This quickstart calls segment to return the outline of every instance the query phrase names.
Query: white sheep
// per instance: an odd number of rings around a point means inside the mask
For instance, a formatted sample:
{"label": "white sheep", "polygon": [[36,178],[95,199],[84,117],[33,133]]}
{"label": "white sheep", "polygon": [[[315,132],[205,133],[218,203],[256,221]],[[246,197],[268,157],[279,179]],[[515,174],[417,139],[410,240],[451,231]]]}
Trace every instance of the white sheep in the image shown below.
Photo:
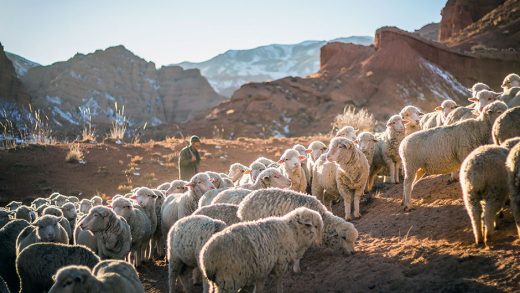
{"label": "white sheep", "polygon": [[344,137],[353,141],[354,140],[356,139],[356,134],[358,130],[354,128],[351,126],[345,126],[338,130],[335,136],[336,137]]}
{"label": "white sheep", "polygon": [[31,203],[31,207],[35,210],[39,208],[41,206],[45,204],[50,204],[50,200],[46,198],[42,198],[41,197],[34,199]]}
{"label": "white sheep", "polygon": [[82,199],[79,204],[79,210],[81,214],[87,214],[93,206],[92,201],[91,201],[87,199]]}
{"label": "white sheep", "polygon": [[20,205],[15,211],[15,218],[18,219],[23,219],[31,223],[32,222],[36,219],[36,213],[29,207],[25,205]]}
{"label": "white sheep", "polygon": [[[191,278],[193,270],[199,267],[198,263],[199,261],[198,257],[202,248],[212,235],[223,230],[226,226],[225,222],[201,215],[192,215],[179,220],[175,224],[170,230],[167,236],[167,250],[169,285],[169,293],[175,293],[176,281],[179,280],[185,292],[192,292],[192,282]],[[203,286],[204,292],[209,292],[209,287],[206,279],[203,278]]]}
{"label": "white sheep", "polygon": [[515,220],[519,239],[520,237],[520,142],[511,149],[506,160],[506,167],[508,174],[509,193],[511,210]]}
{"label": "white sheep", "polygon": [[499,145],[508,139],[515,137],[520,136],[520,107],[516,107],[506,110],[502,115],[497,118],[493,125],[492,132],[493,140],[495,144]]}
{"label": "white sheep", "polygon": [[254,183],[250,184],[245,184],[239,187],[246,189],[255,190],[265,188],[273,187],[284,188],[289,188],[291,185],[291,180],[288,178],[277,169],[270,167],[260,173],[257,179]]}
{"label": "white sheep", "polygon": [[509,74],[505,77],[501,86],[504,90],[504,91],[513,87],[520,87],[520,77],[519,75],[515,73],[510,73],[512,74]]}
{"label": "white sheep", "polygon": [[227,188],[221,188],[217,189],[213,189],[209,190],[206,192],[204,194],[199,200],[198,202],[198,206],[199,208],[205,206],[210,205],[213,200],[219,193],[223,191],[228,190]]}
{"label": "white sheep", "polygon": [[478,92],[482,90],[491,90],[491,89],[488,85],[481,82],[476,82],[472,87],[468,89],[472,94],[472,97],[475,98]]}
{"label": "white sheep", "polygon": [[236,189],[231,189],[225,190],[221,192],[212,200],[211,204],[225,203],[238,205],[252,190],[241,188],[234,188]]}
{"label": "white sheep", "polygon": [[248,170],[246,170],[245,174],[249,174],[249,181],[245,181],[248,183],[252,183],[255,182],[259,174],[266,169],[266,167],[263,163],[255,161],[251,163]]}
{"label": "white sheep", "polygon": [[231,225],[240,222],[240,218],[238,218],[237,213],[238,209],[238,205],[232,204],[222,203],[213,204],[208,206],[201,207],[195,211],[192,215],[202,215],[207,216],[214,219],[224,221],[227,225]]}
{"label": "white sheep", "polygon": [[132,241],[130,227],[123,218],[116,215],[110,208],[102,206],[96,206],[91,209],[89,213],[79,224],[82,229],[91,231],[96,238],[97,244],[97,253],[101,259],[122,259],[130,252],[131,242]]}
{"label": "white sheep", "polygon": [[69,221],[69,220],[64,217],[63,212],[59,207],[55,206],[47,206],[42,212],[42,216],[45,215],[52,215],[57,217],[60,218],[60,222],[59,220],[60,225],[64,228],[70,240],[74,239],[73,238],[73,229]]}
{"label": "white sheep", "polygon": [[169,190],[171,186],[171,182],[165,182],[161,184],[155,188],[162,191],[167,191]]}
{"label": "white sheep", "polygon": [[468,98],[468,100],[474,103],[474,108],[470,107],[459,107],[451,112],[447,117],[445,121],[444,125],[451,125],[457,122],[478,117],[479,114],[483,111],[484,107],[495,101],[500,100],[500,94],[489,90],[481,90],[475,94],[475,97]]}
{"label": "white sheep", "polygon": [[410,106],[406,106],[400,111],[399,115],[400,115],[405,126],[405,134],[406,136],[417,131],[421,130],[420,123],[421,117],[424,115],[422,111],[418,108],[414,106],[408,105]]}
{"label": "white sheep", "polygon": [[218,292],[235,292],[242,288],[255,285],[255,292],[263,292],[264,284],[268,276],[272,273],[277,291],[283,292],[283,278],[290,265],[302,257],[308,248],[315,243],[319,243],[322,236],[323,223],[320,215],[316,212],[306,208],[298,208],[282,217],[273,217],[251,222],[247,222],[235,224],[212,236],[202,249],[199,262],[204,275]]}
{"label": "white sheep", "polygon": [[76,265],[66,266],[59,269],[54,277],[55,281],[53,285],[48,293],[88,292],[114,292],[137,293],[145,293],[144,288],[139,279],[138,274],[134,268],[126,262],[118,260],[106,260],[98,263],[91,271],[89,267]]}
{"label": "white sheep", "polygon": [[432,128],[444,125],[448,115],[454,110],[458,108],[458,106],[455,101],[451,100],[444,100],[441,105],[436,107],[434,112],[427,113],[421,117],[420,124],[421,129],[423,130]]}
{"label": "white sheep", "polygon": [[253,160],[253,163],[256,162],[262,163],[264,166],[269,167],[271,165],[276,163],[276,162],[272,160],[261,156],[262,157],[258,157],[254,162]]}
{"label": "white sheep", "polygon": [[305,192],[307,188],[307,180],[304,171],[302,167],[302,162],[306,159],[306,155],[301,155],[297,150],[293,149],[287,149],[282,155],[279,160],[278,163],[282,166],[283,174],[291,180],[291,189],[300,192]]}
{"label": "white sheep", "polygon": [[321,155],[327,151],[327,145],[320,141],[314,141],[309,144],[309,145],[306,151],[308,155],[305,168],[306,170],[307,183],[308,189],[311,189],[312,179],[312,175],[315,163],[319,158]]}
{"label": "white sheep", "polygon": [[84,214],[78,218],[78,223],[75,228],[73,232],[73,236],[74,240],[73,243],[79,245],[83,245],[87,247],[96,253],[97,253],[97,241],[96,237],[91,231],[85,230],[78,224],[88,215]]}
{"label": "white sheep", "polygon": [[239,181],[240,183],[242,177],[246,174],[246,172],[248,169],[248,167],[242,164],[238,163],[234,163],[230,166],[228,176],[230,177],[233,182],[235,186],[239,185]]}
{"label": "white sheep", "polygon": [[362,151],[366,158],[370,166],[372,163],[373,158],[375,149],[375,146],[378,141],[378,139],[372,133],[368,132],[362,132],[360,133],[359,133],[354,143],[356,143],[359,149]]}
{"label": "white sheep", "polygon": [[74,230],[76,224],[76,220],[77,216],[76,207],[74,203],[68,202],[61,206],[61,209],[63,213],[63,217],[69,221],[71,228],[71,230]]}
{"label": "white sheep", "polygon": [[421,131],[413,134],[405,138],[402,142],[399,148],[399,153],[403,161],[405,174],[403,198],[404,209],[409,210],[412,208],[411,203],[411,196],[414,182],[418,181],[426,174],[443,174],[457,171],[465,158],[471,151],[479,146],[489,143],[491,139],[491,130],[493,123],[503,112],[507,110],[507,106],[503,102],[497,101],[485,107],[478,118],[465,120],[449,126],[439,127]]}
{"label": "white sheep", "polygon": [[180,194],[185,192],[189,189],[186,186],[187,183],[188,185],[188,181],[178,179],[171,182],[170,187],[166,192],[167,197],[168,196],[174,194]]}
{"label": "white sheep", "polygon": [[70,202],[69,201],[68,197],[64,195],[60,194],[56,196],[53,201],[53,204],[59,207],[60,207],[66,203]]}
{"label": "white sheep", "polygon": [[35,243],[44,242],[52,242],[65,243],[65,244],[69,242],[69,238],[64,228],[59,224],[60,218],[52,215],[46,215],[41,217],[32,225],[27,227],[22,231],[20,233],[16,241],[16,247],[17,255],[19,255],[22,250],[28,246]]}
{"label": "white sheep", "polygon": [[91,199],[93,206],[98,206],[103,205],[103,199],[99,196],[95,195],[97,196],[93,196]]}
{"label": "white sheep", "polygon": [[[154,190],[150,189],[146,187],[140,187],[134,191],[134,195],[130,199],[135,199],[146,215],[150,221],[152,235],[154,234],[158,226],[158,221],[157,223],[158,218],[156,209],[155,204],[156,206],[156,201],[158,197]],[[146,251],[148,253],[144,256],[147,260],[151,258],[152,249],[152,245],[150,242],[149,247]]]}
{"label": "white sheep", "polygon": [[5,226],[0,229],[0,275],[6,281],[12,292],[18,292],[19,282],[20,282],[15,269],[16,259],[17,256],[16,251],[16,241],[21,231],[30,225],[27,221],[14,219],[8,222]]}

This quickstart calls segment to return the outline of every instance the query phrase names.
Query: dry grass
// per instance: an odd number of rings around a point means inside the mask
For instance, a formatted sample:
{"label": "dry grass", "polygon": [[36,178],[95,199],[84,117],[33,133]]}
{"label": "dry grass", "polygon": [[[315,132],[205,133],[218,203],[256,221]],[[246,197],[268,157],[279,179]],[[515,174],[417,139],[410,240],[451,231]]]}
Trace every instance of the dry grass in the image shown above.
{"label": "dry grass", "polygon": [[113,140],[117,142],[122,142],[123,139],[125,135],[127,128],[127,123],[126,118],[124,115],[124,106],[120,109],[118,109],[118,106],[116,101],[115,106],[115,110],[116,116],[112,124],[108,137]]}
{"label": "dry grass", "polygon": [[32,142],[36,144],[49,145],[53,145],[57,143],[56,138],[52,136],[52,130],[49,124],[49,118],[38,110],[33,110],[31,105],[29,105],[30,111],[32,115],[33,120],[32,131]]}
{"label": "dry grass", "polygon": [[134,156],[131,159],[131,163],[134,164],[138,164],[142,163],[143,159],[143,157],[138,155]]}
{"label": "dry grass", "polygon": [[66,156],[65,161],[68,163],[80,163],[84,162],[84,155],[79,143],[72,143],[69,148],[69,151]]}
{"label": "dry grass", "polygon": [[358,110],[352,106],[346,106],[343,113],[336,116],[332,125],[333,129],[333,133],[345,126],[351,126],[360,131],[368,131],[373,132],[376,124],[376,121],[373,116],[365,109]]}

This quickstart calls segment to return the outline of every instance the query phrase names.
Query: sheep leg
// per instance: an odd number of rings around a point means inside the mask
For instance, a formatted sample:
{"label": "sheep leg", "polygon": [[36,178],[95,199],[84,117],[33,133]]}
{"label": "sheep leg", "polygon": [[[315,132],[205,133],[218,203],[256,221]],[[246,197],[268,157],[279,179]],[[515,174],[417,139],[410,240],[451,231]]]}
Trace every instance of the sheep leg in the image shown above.
{"label": "sheep leg", "polygon": [[296,273],[300,273],[301,271],[300,262],[300,258],[299,258],[295,260],[293,266],[293,272]]}
{"label": "sheep leg", "polygon": [[489,248],[489,243],[491,240],[493,233],[494,235],[495,218],[499,209],[501,205],[495,201],[487,201],[484,205],[483,220],[484,232],[483,230],[484,242],[485,246]]}
{"label": "sheep leg", "polygon": [[[386,159],[385,161],[386,165],[389,170],[390,175],[389,178],[389,183],[396,183],[395,180],[395,172],[396,174],[395,166],[394,162],[390,159]],[[385,184],[386,182],[386,178],[388,178],[389,177],[385,177]]]}
{"label": "sheep leg", "polygon": [[374,172],[373,174],[370,174],[369,179],[367,183],[367,192],[370,192],[373,188],[375,180],[377,176],[378,175]]}
{"label": "sheep leg", "polygon": [[401,162],[396,162],[395,165],[395,169],[394,167],[395,172],[394,175],[395,175],[394,182],[398,184],[399,182],[400,184],[400,170]]}
{"label": "sheep leg", "polygon": [[354,216],[355,218],[359,218],[361,217],[360,210],[360,200],[362,196],[363,192],[363,190],[362,188],[354,191]]}
{"label": "sheep leg", "polygon": [[510,196],[510,204],[511,210],[515,220],[518,236],[520,240],[520,196],[517,192],[513,191]]}
{"label": "sheep leg", "polygon": [[411,194],[413,190],[414,181],[416,181],[411,177],[417,175],[417,169],[405,165],[405,175],[403,189],[403,196],[402,205],[404,206],[404,210],[406,211],[408,210],[412,210],[411,203]]}
{"label": "sheep leg", "polygon": [[193,270],[189,267],[183,264],[182,263],[182,267],[179,271],[179,279],[184,290],[185,293],[193,292],[192,278]]}
{"label": "sheep leg", "polygon": [[171,293],[175,292],[176,285],[176,281],[179,275],[179,267],[181,264],[180,262],[175,260],[176,259],[170,259],[168,263],[168,276],[169,292]]}
{"label": "sheep leg", "polygon": [[254,293],[263,293],[265,289],[265,279],[260,279],[255,282],[255,288]]}
{"label": "sheep leg", "polygon": [[464,200],[467,211],[471,221],[476,245],[478,245],[483,242],[482,241],[482,220],[481,222],[482,209],[479,201],[478,200],[474,200],[470,201],[468,196],[464,195]]}
{"label": "sheep leg", "polygon": [[352,196],[353,192],[350,190],[346,190],[348,189],[344,188],[340,190],[340,193],[344,200],[345,215],[345,219],[349,221],[350,220],[352,220],[351,211],[352,200]]}

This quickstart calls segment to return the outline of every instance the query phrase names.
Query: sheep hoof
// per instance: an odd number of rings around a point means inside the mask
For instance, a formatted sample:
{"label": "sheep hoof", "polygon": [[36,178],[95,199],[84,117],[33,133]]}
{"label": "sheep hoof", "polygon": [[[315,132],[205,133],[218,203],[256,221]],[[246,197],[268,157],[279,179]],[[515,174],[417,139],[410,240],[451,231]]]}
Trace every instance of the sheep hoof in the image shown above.
{"label": "sheep hoof", "polygon": [[454,183],[458,182],[458,179],[448,179],[447,184],[448,185],[450,185]]}
{"label": "sheep hoof", "polygon": [[404,213],[405,212],[410,212],[414,210],[414,208],[413,207],[405,206],[403,208]]}
{"label": "sheep hoof", "polygon": [[354,218],[357,219],[361,218],[361,214],[356,214],[355,213]]}

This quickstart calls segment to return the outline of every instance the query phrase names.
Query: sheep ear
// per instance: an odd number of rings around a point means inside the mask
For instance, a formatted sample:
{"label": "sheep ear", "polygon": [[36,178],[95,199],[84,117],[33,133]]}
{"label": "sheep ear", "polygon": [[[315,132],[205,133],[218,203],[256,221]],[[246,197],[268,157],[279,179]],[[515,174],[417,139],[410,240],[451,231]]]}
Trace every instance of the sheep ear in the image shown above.
{"label": "sheep ear", "polygon": [[437,106],[435,109],[435,111],[439,111],[443,110],[442,106]]}
{"label": "sheep ear", "polygon": [[137,197],[137,195],[136,194],[132,194],[130,197],[130,199],[134,199],[134,201]]}
{"label": "sheep ear", "polygon": [[248,169],[244,171],[244,174],[251,174],[251,169]]}
{"label": "sheep ear", "polygon": [[359,144],[359,142],[356,138],[354,141],[353,139],[353,143],[358,144]]}
{"label": "sheep ear", "polygon": [[112,209],[113,208],[112,205],[111,206],[110,204],[105,207]]}
{"label": "sheep ear", "polygon": [[478,102],[478,99],[476,98],[472,98],[474,97],[466,99],[471,102]]}
{"label": "sheep ear", "polygon": [[188,183],[183,186],[187,188],[189,187],[193,187],[196,185],[193,183]]}
{"label": "sheep ear", "polygon": [[[403,118],[403,124],[405,125],[409,123],[411,122],[408,120],[404,120]],[[389,126],[388,123],[387,126]]]}
{"label": "sheep ear", "polygon": [[210,178],[209,181],[213,183],[217,181],[215,178]]}
{"label": "sheep ear", "polygon": [[278,163],[281,164],[283,163],[285,159],[283,157],[279,159]]}
{"label": "sheep ear", "polygon": [[376,143],[379,141],[376,139],[371,140]]}
{"label": "sheep ear", "polygon": [[312,153],[312,149],[307,149],[306,148],[305,153],[308,154]]}
{"label": "sheep ear", "polygon": [[420,116],[423,116],[425,114],[422,112],[418,112],[419,117]]}
{"label": "sheep ear", "polygon": [[302,161],[306,159],[306,156],[302,155],[299,155],[298,158]]}

